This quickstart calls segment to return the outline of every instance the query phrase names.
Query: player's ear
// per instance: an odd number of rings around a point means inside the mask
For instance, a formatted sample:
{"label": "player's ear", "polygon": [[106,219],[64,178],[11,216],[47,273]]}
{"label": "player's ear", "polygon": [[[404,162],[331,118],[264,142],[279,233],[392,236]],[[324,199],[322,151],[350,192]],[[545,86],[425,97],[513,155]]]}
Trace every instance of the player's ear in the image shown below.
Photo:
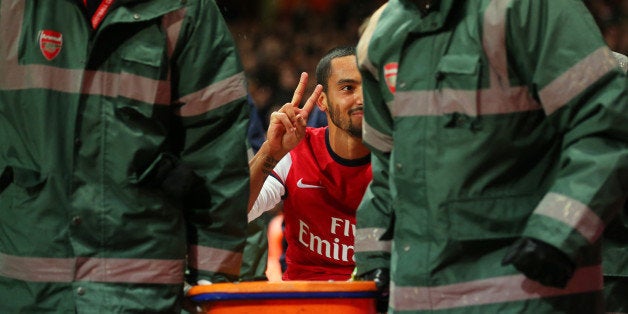
{"label": "player's ear", "polygon": [[327,96],[325,92],[322,92],[316,101],[316,103],[319,109],[324,112],[327,111],[327,105],[328,101],[327,100]]}

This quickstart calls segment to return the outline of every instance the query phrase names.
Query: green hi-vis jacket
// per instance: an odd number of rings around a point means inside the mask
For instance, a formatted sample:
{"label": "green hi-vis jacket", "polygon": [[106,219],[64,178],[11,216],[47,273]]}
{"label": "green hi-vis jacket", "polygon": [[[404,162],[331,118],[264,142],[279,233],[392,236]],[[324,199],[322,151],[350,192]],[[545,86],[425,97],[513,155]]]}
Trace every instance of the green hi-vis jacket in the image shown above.
{"label": "green hi-vis jacket", "polygon": [[602,243],[603,270],[604,272],[604,285],[605,307],[606,313],[628,313],[628,273],[628,202],[624,204],[623,209],[608,225],[604,232]]}
{"label": "green hi-vis jacket", "polygon": [[[82,1],[72,0],[36,1],[0,0],[0,172],[5,174],[0,195],[0,313],[174,313],[181,306],[184,272],[213,281],[236,280],[239,274],[246,229],[246,206],[249,185],[246,146],[248,115],[244,75],[234,42],[213,0],[116,0],[98,28],[94,31],[82,10]],[[153,178],[163,176],[165,156],[175,156],[203,180],[192,187],[196,202],[172,197]],[[170,187],[182,181],[169,179]]]}
{"label": "green hi-vis jacket", "polygon": [[[395,313],[597,313],[601,312],[602,271],[600,257],[601,235],[607,223],[616,215],[626,197],[628,182],[628,112],[627,81],[581,0],[437,0],[423,13],[411,0],[391,0],[372,16],[358,45],[358,62],[363,75],[365,106],[364,139],[373,151],[373,180],[358,210],[355,250],[358,275],[379,267],[391,268],[390,310]],[[546,287],[525,277],[512,266],[500,266],[508,247],[521,236],[542,240],[558,248],[577,264],[576,274],[565,289]]]}

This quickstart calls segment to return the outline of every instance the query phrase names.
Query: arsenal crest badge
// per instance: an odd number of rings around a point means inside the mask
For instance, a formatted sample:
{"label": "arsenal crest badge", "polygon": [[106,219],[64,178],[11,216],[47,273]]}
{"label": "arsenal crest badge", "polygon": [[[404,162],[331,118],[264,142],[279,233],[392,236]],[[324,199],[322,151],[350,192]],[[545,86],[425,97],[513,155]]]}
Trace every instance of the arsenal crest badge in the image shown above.
{"label": "arsenal crest badge", "polygon": [[39,46],[42,53],[45,58],[49,61],[53,59],[58,55],[61,50],[63,41],[62,40],[62,34],[58,32],[51,30],[41,30],[39,34]]}
{"label": "arsenal crest badge", "polygon": [[388,87],[392,94],[394,94],[396,90],[396,83],[398,68],[398,64],[397,62],[394,62],[384,65],[384,75],[386,83]]}

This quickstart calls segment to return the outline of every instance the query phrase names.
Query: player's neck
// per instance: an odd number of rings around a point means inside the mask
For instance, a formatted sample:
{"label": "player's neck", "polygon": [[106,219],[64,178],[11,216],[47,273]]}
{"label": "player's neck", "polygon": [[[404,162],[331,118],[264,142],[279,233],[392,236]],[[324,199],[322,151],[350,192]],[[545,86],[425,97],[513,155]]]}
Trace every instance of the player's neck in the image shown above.
{"label": "player's neck", "polygon": [[369,154],[370,152],[367,147],[363,144],[362,139],[357,137],[352,136],[344,130],[334,127],[330,125],[329,130],[329,141],[331,148],[335,154],[345,159],[357,159],[362,158]]}

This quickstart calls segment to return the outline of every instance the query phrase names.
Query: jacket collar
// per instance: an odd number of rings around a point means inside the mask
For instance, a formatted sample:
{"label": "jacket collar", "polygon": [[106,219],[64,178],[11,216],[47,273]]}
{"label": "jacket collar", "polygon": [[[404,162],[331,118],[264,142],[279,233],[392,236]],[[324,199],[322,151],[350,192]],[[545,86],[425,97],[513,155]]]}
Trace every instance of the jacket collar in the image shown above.
{"label": "jacket collar", "polygon": [[404,8],[404,9],[409,11],[413,16],[414,21],[412,29],[418,32],[430,32],[439,30],[445,25],[454,5],[462,6],[462,1],[456,0],[398,0]]}
{"label": "jacket collar", "polygon": [[169,12],[172,12],[185,6],[188,0],[115,0],[108,14],[111,15],[103,21],[102,28],[112,24],[138,22],[150,20],[160,17]]}

